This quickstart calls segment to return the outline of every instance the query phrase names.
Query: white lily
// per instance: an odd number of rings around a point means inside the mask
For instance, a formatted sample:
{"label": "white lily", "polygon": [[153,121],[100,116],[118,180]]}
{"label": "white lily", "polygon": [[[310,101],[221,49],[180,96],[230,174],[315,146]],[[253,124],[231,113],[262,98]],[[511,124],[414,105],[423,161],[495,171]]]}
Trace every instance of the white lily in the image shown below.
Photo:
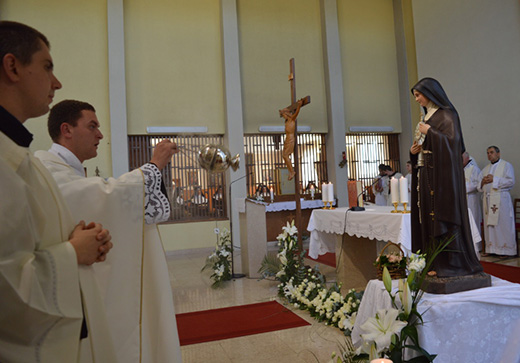
{"label": "white lily", "polygon": [[368,318],[366,322],[360,328],[367,333],[361,335],[363,340],[376,342],[377,350],[379,352],[385,349],[389,348],[392,335],[400,333],[403,328],[408,324],[408,323],[397,320],[397,316],[399,315],[399,311],[396,309],[390,308],[392,309],[379,309],[375,317]]}
{"label": "white lily", "polygon": [[383,282],[386,289],[389,293],[391,293],[392,287],[392,280],[389,272],[386,266],[385,266],[383,270]]}
{"label": "white lily", "polygon": [[297,233],[297,229],[294,225],[294,219],[290,225],[288,221],[287,224],[287,225],[283,227],[282,228],[283,231],[290,236],[292,236],[296,234]]}
{"label": "white lily", "polygon": [[413,302],[410,289],[408,284],[406,280],[404,279],[400,279],[399,282],[399,297],[403,308],[406,315],[406,317],[408,317],[411,311],[412,307],[412,302]]}

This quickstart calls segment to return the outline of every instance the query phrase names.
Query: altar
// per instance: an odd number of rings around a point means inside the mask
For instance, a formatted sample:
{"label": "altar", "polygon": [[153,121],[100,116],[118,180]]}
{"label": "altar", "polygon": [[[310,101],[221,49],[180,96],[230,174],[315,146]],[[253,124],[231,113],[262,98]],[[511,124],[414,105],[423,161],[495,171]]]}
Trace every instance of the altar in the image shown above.
{"label": "altar", "polygon": [[[411,225],[409,213],[391,213],[393,206],[381,206],[365,203],[366,211],[357,212],[351,211],[347,208],[339,208],[331,210],[317,209],[312,211],[307,229],[310,233],[309,256],[316,259],[320,255],[330,252],[336,254],[337,281],[342,283],[344,289],[354,288],[363,290],[369,281],[376,278],[376,270],[373,263],[386,243],[390,241],[399,244],[405,255],[411,253]],[[469,218],[475,247],[482,240],[473,218]],[[402,206],[398,207],[402,210]]]}
{"label": "altar", "polygon": [[346,208],[339,208],[331,210],[314,210],[311,215],[307,229],[311,233],[309,247],[309,256],[315,258],[328,252],[336,253],[337,281],[342,283],[343,289],[357,288],[363,290],[369,280],[376,278],[376,270],[373,263],[386,242],[390,241],[401,245],[406,255],[411,249],[410,214],[396,213],[391,213],[394,207],[370,205],[366,206],[366,210],[361,212],[353,212]]}
{"label": "altar", "polygon": [[[421,346],[431,354],[438,354],[434,362],[445,363],[474,362],[520,362],[520,285],[492,277],[492,286],[485,288],[444,295],[424,293],[418,308],[424,319],[424,325],[418,327],[418,334]],[[359,328],[369,317],[373,317],[378,309],[387,309],[391,307],[391,300],[381,280],[371,280],[366,287],[351,336],[353,344],[358,346],[361,342],[360,334],[364,332]],[[397,292],[398,280],[393,280],[393,295]]]}

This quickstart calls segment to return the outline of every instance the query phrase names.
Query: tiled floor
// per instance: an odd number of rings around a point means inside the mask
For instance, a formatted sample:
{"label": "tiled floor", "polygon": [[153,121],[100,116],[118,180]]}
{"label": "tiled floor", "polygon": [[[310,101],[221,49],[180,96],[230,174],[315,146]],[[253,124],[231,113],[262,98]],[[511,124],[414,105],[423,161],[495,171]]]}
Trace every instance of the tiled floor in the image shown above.
{"label": "tiled floor", "polygon": [[[226,362],[241,363],[282,362],[286,363],[319,362],[328,362],[333,351],[339,352],[339,344],[343,343],[345,338],[342,332],[338,329],[319,323],[306,312],[288,307],[312,325],[307,326],[212,342],[190,345],[182,347],[183,363],[209,362],[214,363]],[[283,304],[277,297],[277,283],[273,281],[243,278],[232,281],[222,288],[212,290],[209,275],[200,271],[208,254],[207,252],[194,252],[189,254],[169,256],[168,261],[171,282],[173,290],[176,313],[182,313],[276,300]],[[321,271],[329,280],[334,279],[335,272],[333,268],[320,264]]]}
{"label": "tiled floor", "polygon": [[[201,362],[222,363],[228,362],[243,363],[282,362],[286,363],[319,362],[328,362],[333,351],[339,351],[339,345],[343,343],[345,338],[339,329],[326,326],[310,317],[309,312],[291,309],[312,325],[308,326],[212,342],[190,345],[182,347],[183,363],[197,363]],[[168,256],[168,263],[176,312],[181,313],[268,301],[277,299],[277,283],[274,281],[243,278],[230,282],[222,289],[212,289],[208,274],[200,271],[209,252],[204,250],[187,254]],[[520,257],[500,261],[496,256],[482,257],[484,261],[501,263],[520,267]],[[320,264],[320,269],[330,282],[335,279],[335,272],[333,268]],[[308,261],[312,266],[316,263],[312,261]]]}

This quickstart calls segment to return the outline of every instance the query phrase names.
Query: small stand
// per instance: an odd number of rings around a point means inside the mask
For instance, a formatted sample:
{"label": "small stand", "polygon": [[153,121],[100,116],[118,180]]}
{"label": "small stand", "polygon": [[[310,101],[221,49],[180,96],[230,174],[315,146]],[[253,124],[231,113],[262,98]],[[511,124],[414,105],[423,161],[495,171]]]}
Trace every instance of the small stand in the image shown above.
{"label": "small stand", "polygon": [[401,211],[399,211],[398,212],[397,207],[399,203],[395,202],[393,202],[394,208],[395,209],[390,212],[393,213],[401,213]]}
{"label": "small stand", "polygon": [[407,203],[403,203],[404,210],[401,212],[405,214],[411,213],[411,211],[406,209],[407,205]]}

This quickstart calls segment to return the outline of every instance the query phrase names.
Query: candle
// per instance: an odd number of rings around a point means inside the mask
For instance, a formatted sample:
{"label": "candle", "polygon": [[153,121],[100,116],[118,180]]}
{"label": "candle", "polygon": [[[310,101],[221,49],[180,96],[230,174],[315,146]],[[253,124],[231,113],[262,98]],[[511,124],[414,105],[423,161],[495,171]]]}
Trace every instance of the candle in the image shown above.
{"label": "candle", "polygon": [[391,199],[392,203],[399,203],[399,180],[394,177],[392,177],[390,182],[391,194]]}
{"label": "candle", "polygon": [[310,193],[313,200],[314,198],[315,190],[314,185],[311,185],[310,188]]}
{"label": "candle", "polygon": [[378,359],[374,359],[369,363],[393,363],[393,361],[389,359],[381,358],[376,358]]}
{"label": "candle", "polygon": [[408,195],[408,181],[403,175],[400,179],[399,183],[400,191],[400,202],[404,204],[405,203],[409,204]]}
{"label": "candle", "polygon": [[272,187],[270,189],[270,198],[272,202],[274,199],[274,191]]}
{"label": "candle", "polygon": [[328,184],[328,196],[327,201],[329,202],[333,202],[334,200],[334,188],[332,183],[330,181]]}
{"label": "candle", "polygon": [[322,201],[324,202],[328,202],[328,185],[324,183],[322,185]]}

